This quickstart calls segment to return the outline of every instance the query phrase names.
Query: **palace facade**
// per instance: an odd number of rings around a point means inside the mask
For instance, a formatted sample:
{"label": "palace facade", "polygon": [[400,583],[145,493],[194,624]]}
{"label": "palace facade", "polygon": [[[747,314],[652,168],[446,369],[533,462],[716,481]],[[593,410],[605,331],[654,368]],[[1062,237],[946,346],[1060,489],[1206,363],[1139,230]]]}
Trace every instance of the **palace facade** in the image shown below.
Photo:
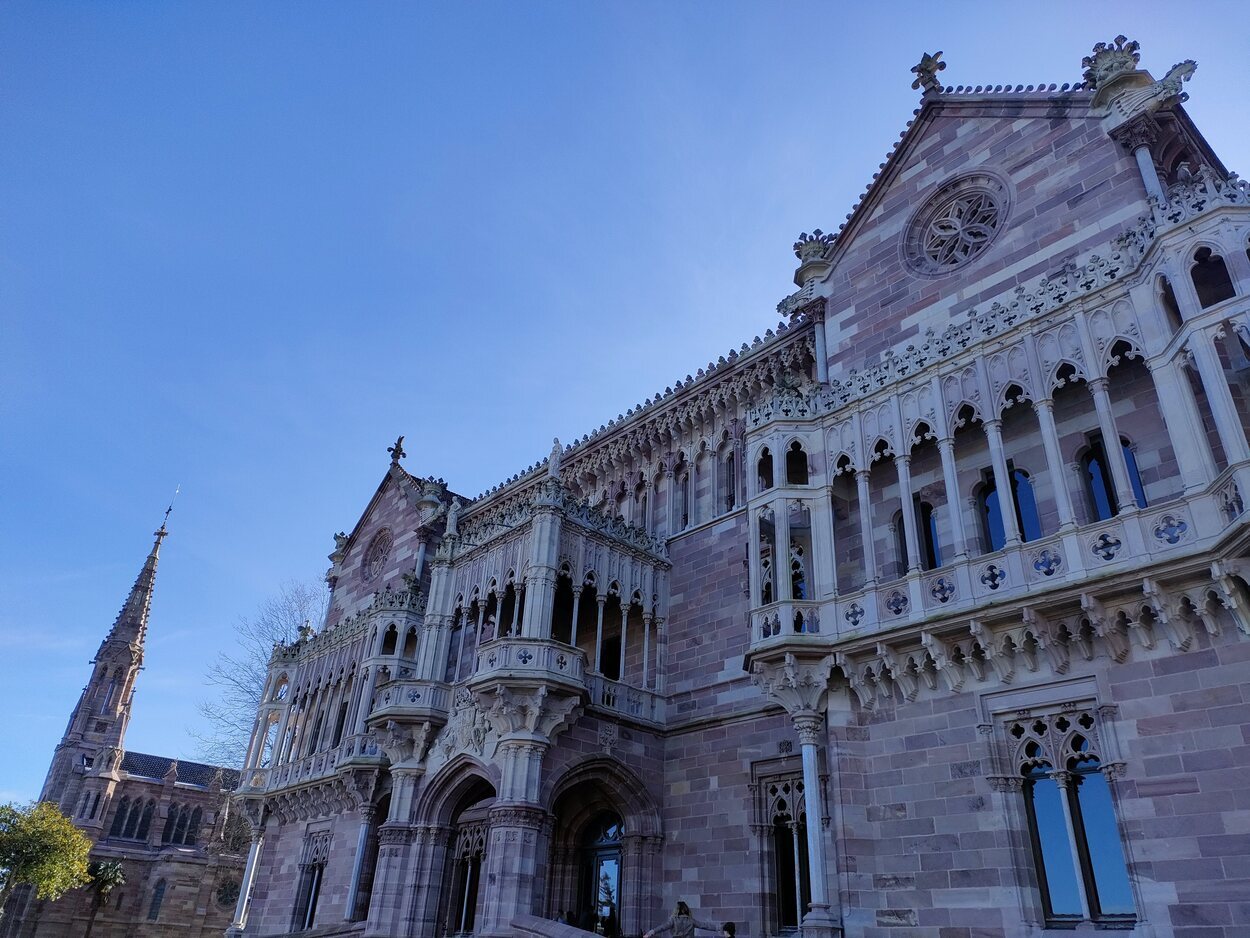
{"label": "palace facade", "polygon": [[403,439],[355,528],[335,537],[327,621],[275,653],[237,796],[254,829],[232,935],[575,935],[555,918],[610,935],[639,936],[683,898],[705,919],[734,921],[743,936],[1034,936],[1115,928],[1132,935],[1228,938],[1250,934],[1250,527],[1244,501],[1250,489],[1250,189],[1225,169],[1182,107],[1193,61],[1157,79],[1140,67],[1136,42],[1096,45],[1076,85],[943,87],[939,52],[913,68],[921,106],[839,231],[800,236],[795,291],[780,303],[781,323],[473,500],[405,469]]}
{"label": "palace facade", "polygon": [[2,938],[171,938],[207,938],[221,935],[228,926],[240,891],[242,870],[250,829],[229,798],[239,779],[237,770],[129,751],[125,747],[125,732],[133,711],[136,682],[142,666],[160,547],[168,531],[163,523],[123,608],[92,661],[92,671],[56,749],[39,800],[54,803],[93,841],[89,861],[120,863],[126,881],[100,904],[90,888],[74,889],[55,902],[38,901],[27,887],[17,889],[6,905],[0,927]]}

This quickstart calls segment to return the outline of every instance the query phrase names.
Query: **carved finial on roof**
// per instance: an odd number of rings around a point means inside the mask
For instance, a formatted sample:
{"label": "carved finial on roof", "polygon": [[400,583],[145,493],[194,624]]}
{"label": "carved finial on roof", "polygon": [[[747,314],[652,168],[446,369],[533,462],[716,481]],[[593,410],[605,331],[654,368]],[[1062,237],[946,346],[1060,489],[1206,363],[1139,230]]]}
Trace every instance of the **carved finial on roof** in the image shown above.
{"label": "carved finial on roof", "polygon": [[399,466],[399,461],[407,455],[403,448],[404,435],[399,435],[393,447],[388,447],[387,452],[391,454],[391,466]]}
{"label": "carved finial on roof", "polygon": [[937,73],[947,67],[946,63],[941,61],[942,51],[931,54],[924,52],[919,63],[911,68],[911,72],[917,76],[911,86],[913,90],[923,90],[923,94],[939,93],[944,89],[937,77]]}
{"label": "carved finial on roof", "polygon": [[1123,35],[1117,35],[1111,44],[1100,42],[1094,46],[1091,55],[1084,57],[1081,63],[1085,70],[1083,76],[1090,88],[1095,90],[1106,85],[1121,75],[1135,71],[1140,58],[1139,52],[1140,46],[1137,41],[1130,41]]}
{"label": "carved finial on roof", "polygon": [[812,233],[803,232],[793,246],[794,253],[800,262],[794,277],[795,285],[802,286],[812,279],[824,276],[829,272],[836,234],[831,233],[827,234],[815,228]]}
{"label": "carved finial on roof", "polygon": [[462,506],[459,498],[453,495],[447,514],[445,530],[449,537],[458,535],[458,520]]}
{"label": "carved finial on roof", "polygon": [[163,781],[167,783],[173,783],[177,781],[179,776],[178,767],[178,762],[174,759],[170,764],[166,772],[163,777]]}
{"label": "carved finial on roof", "polygon": [[308,641],[312,636],[314,631],[310,621],[306,619],[302,625],[298,628],[298,636],[300,641]]}
{"label": "carved finial on roof", "polygon": [[558,438],[553,438],[553,445],[548,459],[547,468],[547,473],[549,478],[556,479],[560,479],[560,474],[562,454],[562,447]]}

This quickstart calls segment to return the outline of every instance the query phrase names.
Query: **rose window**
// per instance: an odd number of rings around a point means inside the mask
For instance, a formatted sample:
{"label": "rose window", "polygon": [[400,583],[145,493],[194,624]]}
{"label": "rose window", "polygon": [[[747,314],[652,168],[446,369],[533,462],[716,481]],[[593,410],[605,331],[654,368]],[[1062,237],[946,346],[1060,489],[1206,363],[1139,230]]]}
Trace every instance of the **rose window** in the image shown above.
{"label": "rose window", "polygon": [[388,559],[393,543],[393,538],[389,530],[384,529],[375,535],[366,553],[363,566],[365,578],[372,579],[381,573]]}
{"label": "rose window", "polygon": [[904,243],[904,254],[909,265],[918,272],[930,275],[940,275],[954,270],[970,262],[987,248],[1001,229],[1006,215],[1007,202],[1005,186],[993,177],[982,174],[957,180],[941,188],[912,222]]}

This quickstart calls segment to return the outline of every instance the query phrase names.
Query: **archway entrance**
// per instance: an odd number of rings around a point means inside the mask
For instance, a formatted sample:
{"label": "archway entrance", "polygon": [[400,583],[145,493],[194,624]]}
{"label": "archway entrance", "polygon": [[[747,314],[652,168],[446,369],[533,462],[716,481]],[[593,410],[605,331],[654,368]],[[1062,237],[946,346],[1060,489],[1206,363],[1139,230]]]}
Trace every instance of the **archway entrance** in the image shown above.
{"label": "archway entrance", "polygon": [[571,769],[554,786],[549,804],[553,820],[549,862],[546,867],[544,915],[553,919],[563,912],[570,923],[592,933],[599,927],[608,938],[639,935],[651,919],[658,915],[661,828],[655,803],[645,785],[622,764],[612,759],[594,758]]}
{"label": "archway entrance", "polygon": [[483,875],[489,838],[489,810],[494,805],[496,791],[485,779],[477,779],[460,800],[452,819],[452,828],[449,840],[448,861],[445,865],[446,887],[442,894],[447,897],[443,917],[446,933],[450,935],[471,935],[475,933],[483,902]]}

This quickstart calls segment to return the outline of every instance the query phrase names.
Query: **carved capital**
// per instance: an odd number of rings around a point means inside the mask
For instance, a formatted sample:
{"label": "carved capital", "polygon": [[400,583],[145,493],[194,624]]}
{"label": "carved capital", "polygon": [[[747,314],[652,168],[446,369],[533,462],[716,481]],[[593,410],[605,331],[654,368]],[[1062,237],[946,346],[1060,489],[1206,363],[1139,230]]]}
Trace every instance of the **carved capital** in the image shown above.
{"label": "carved capital", "polygon": [[987,777],[993,791],[1000,793],[1018,793],[1022,791],[1024,779],[1019,776],[997,775]]}
{"label": "carved capital", "polygon": [[799,738],[800,745],[819,745],[821,734],[824,724],[824,717],[822,713],[813,711],[791,712],[791,719]]}
{"label": "carved capital", "polygon": [[424,758],[435,737],[436,733],[428,720],[419,726],[402,724],[389,720],[379,735],[379,745],[393,765],[407,764],[412,765],[419,764]]}
{"label": "carved capital", "polygon": [[810,713],[821,714],[826,708],[829,678],[833,667],[833,658],[830,654],[817,659],[800,659],[788,651],[783,659],[767,662],[759,661],[753,662],[752,682],[770,698],[780,704],[792,715]]}
{"label": "carved capital", "polygon": [[416,829],[410,825],[404,824],[393,824],[388,822],[380,827],[378,831],[378,838],[380,846],[403,846],[412,842],[416,836]]}
{"label": "carved capital", "polygon": [[1151,148],[1160,137],[1160,128],[1156,121],[1148,114],[1142,113],[1125,122],[1111,132],[1112,138],[1125,147],[1130,154],[1140,147]]}
{"label": "carved capital", "polygon": [[502,828],[520,828],[538,831],[545,824],[547,817],[547,812],[540,808],[521,805],[506,805],[490,809],[489,816],[491,829]]}

